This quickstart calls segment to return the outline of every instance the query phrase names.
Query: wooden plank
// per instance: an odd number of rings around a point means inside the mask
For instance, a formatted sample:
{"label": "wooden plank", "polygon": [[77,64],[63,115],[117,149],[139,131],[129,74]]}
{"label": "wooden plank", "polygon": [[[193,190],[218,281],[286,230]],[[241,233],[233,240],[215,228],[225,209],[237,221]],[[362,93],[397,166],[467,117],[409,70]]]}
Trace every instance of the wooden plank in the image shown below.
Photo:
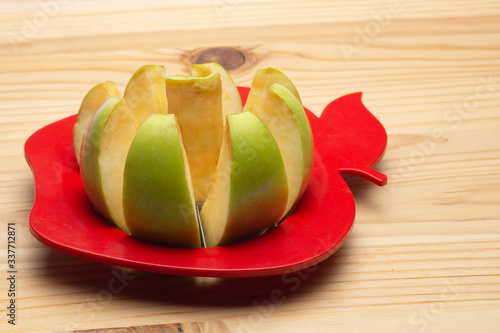
{"label": "wooden plank", "polygon": [[[0,267],[4,274],[0,282],[0,328],[1,332],[175,329],[180,322],[184,331],[245,332],[360,331],[432,332],[453,331],[500,331],[500,62],[500,3],[494,0],[413,2],[395,1],[207,1],[99,1],[28,0],[3,2],[0,17],[0,210],[2,218]],[[354,177],[346,177],[356,200],[356,222],[351,235],[338,252],[311,271],[298,272],[291,275],[249,279],[188,278],[125,270],[61,254],[41,244],[30,234],[28,220],[34,197],[33,177],[23,155],[23,144],[36,129],[75,113],[87,91],[99,81],[113,80],[122,92],[131,74],[146,62],[164,64],[169,74],[185,73],[200,51],[229,46],[244,55],[245,62],[230,72],[238,85],[249,86],[257,68],[276,67],[285,72],[297,86],[305,106],[318,115],[333,98],[362,90],[364,103],[383,124],[389,136],[386,154],[376,168],[390,177],[387,186],[380,188]],[[8,324],[7,223],[15,223],[17,256],[16,305],[16,326]],[[116,274],[126,274],[130,279],[121,293],[107,293],[108,283]],[[277,290],[284,294],[280,302],[272,304],[270,295]]]}
{"label": "wooden plank", "polygon": [[187,333],[222,333],[229,332],[227,327],[221,322],[204,322],[202,323],[184,323],[164,324],[156,325],[134,326],[129,327],[107,328],[98,329],[78,330],[72,331],[75,333],[99,333],[103,332],[116,333],[120,332],[121,333],[180,333],[178,332]]}

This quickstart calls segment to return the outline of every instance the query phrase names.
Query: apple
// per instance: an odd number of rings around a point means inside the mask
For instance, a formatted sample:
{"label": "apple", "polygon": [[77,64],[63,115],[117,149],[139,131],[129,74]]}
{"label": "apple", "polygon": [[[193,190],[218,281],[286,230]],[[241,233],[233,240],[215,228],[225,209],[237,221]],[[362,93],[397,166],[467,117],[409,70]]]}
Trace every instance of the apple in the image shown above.
{"label": "apple", "polygon": [[223,130],[222,105],[222,90],[220,74],[214,73],[205,77],[195,77],[180,75],[168,76],[165,81],[169,112],[176,115],[190,167],[190,171],[193,182],[194,192],[196,202],[202,202],[206,199],[216,168],[222,142]]}
{"label": "apple", "polygon": [[260,111],[260,118],[266,125],[273,135],[279,147],[284,161],[288,182],[289,193],[287,206],[285,211],[285,215],[295,206],[302,196],[308,184],[312,172],[314,149],[312,131],[307,116],[301,103],[290,90],[275,82],[270,88],[265,98],[262,102],[262,107]]}
{"label": "apple", "polygon": [[306,115],[295,87],[282,72],[271,68],[259,70],[254,78],[247,102],[243,110],[238,90],[229,74],[217,63],[192,65],[190,75],[165,75],[164,66],[146,65],[137,70],[128,82],[123,99],[113,83],[108,81],[94,87],[87,95],[82,103],[74,130],[75,153],[80,157],[80,171],[84,187],[93,206],[104,218],[132,236],[148,241],[178,247],[222,246],[239,242],[262,234],[284,219],[301,198],[310,179],[314,152],[312,132]]}
{"label": "apple", "polygon": [[73,144],[77,161],[80,164],[80,154],[82,142],[84,134],[93,115],[107,99],[114,96],[121,97],[121,95],[114,82],[106,81],[105,82],[98,84],[91,89],[84,98],[81,104],[77,117],[77,121],[73,129]]}
{"label": "apple", "polygon": [[301,102],[297,89],[287,76],[277,69],[272,68],[258,69],[252,83],[251,88],[246,102],[243,111],[250,111],[259,116],[261,112],[263,103],[268,93],[271,86],[276,83],[280,84],[286,88]]}
{"label": "apple", "polygon": [[250,112],[245,112],[238,114],[228,115],[221,152],[214,182],[201,211],[200,215],[207,247],[211,247],[233,243],[257,236],[281,219],[287,203],[288,189],[286,172],[279,148],[270,131],[260,119]]}
{"label": "apple", "polygon": [[163,65],[145,65],[137,70],[130,79],[125,89],[123,97],[129,106],[136,121],[139,126],[144,120],[144,119],[152,113],[168,113],[168,105],[166,93],[165,76],[165,70]]}
{"label": "apple", "polygon": [[221,81],[222,89],[222,115],[225,120],[227,114],[242,113],[242,104],[240,95],[238,90],[231,77],[227,72],[220,64],[213,62],[212,63],[200,64],[193,64],[191,67],[191,75],[194,77],[205,77],[210,75],[214,73],[219,73]]}
{"label": "apple", "polygon": [[125,222],[131,235],[153,242],[162,243],[180,247],[200,247],[200,235],[189,167],[177,123],[174,114],[151,114],[140,126],[130,146],[125,164],[123,176],[123,198]]}
{"label": "apple", "polygon": [[122,194],[123,190],[123,172],[128,149],[137,130],[137,125],[126,104],[123,100],[117,97],[109,97],[93,115],[84,135],[81,150],[80,171],[83,184],[88,197],[95,209],[109,222],[127,233],[127,229],[123,214]]}

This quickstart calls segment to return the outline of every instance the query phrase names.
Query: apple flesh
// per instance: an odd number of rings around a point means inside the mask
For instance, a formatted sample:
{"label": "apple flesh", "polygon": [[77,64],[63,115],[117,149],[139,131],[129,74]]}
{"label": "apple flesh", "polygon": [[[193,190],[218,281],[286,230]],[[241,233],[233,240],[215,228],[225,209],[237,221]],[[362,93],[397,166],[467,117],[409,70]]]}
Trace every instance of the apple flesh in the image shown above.
{"label": "apple flesh", "polygon": [[260,118],[266,125],[274,136],[282,155],[287,175],[289,194],[285,215],[295,206],[302,196],[308,184],[311,174],[313,162],[314,148],[312,133],[310,125],[303,107],[300,101],[286,87],[276,83],[271,86],[267,95],[262,104]]}
{"label": "apple flesh", "polygon": [[181,247],[200,247],[200,235],[193,192],[190,177],[190,172],[179,129],[174,114],[151,114],[140,126],[130,146],[124,170],[123,200],[125,221],[131,235],[150,241]]}
{"label": "apple flesh", "polygon": [[80,166],[81,177],[87,195],[95,209],[109,222],[127,233],[127,229],[123,214],[122,194],[123,190],[123,172],[128,149],[137,130],[137,126],[127,106],[123,100],[117,97],[111,97],[100,107],[91,120],[83,138]]}
{"label": "apple flesh", "polygon": [[251,89],[244,107],[243,111],[251,111],[259,117],[262,109],[262,106],[271,86],[276,83],[280,84],[286,88],[296,97],[299,102],[301,102],[297,89],[287,76],[277,69],[271,68],[259,69],[256,74],[252,82]]}
{"label": "apple flesh", "polygon": [[220,74],[222,93],[222,115],[224,120],[226,119],[226,115],[238,113],[242,113],[242,104],[240,95],[238,90],[231,77],[223,67],[219,64],[212,62],[213,63],[199,64],[193,64],[191,68],[191,75],[194,77],[205,77],[210,75],[216,73]]}
{"label": "apple flesh", "polygon": [[287,203],[288,187],[285,169],[279,148],[270,131],[260,119],[250,112],[245,112],[240,114],[228,115],[220,157],[214,181],[200,214],[207,247],[211,247],[230,244],[257,236],[271,226],[278,222],[283,215]]}
{"label": "apple flesh", "polygon": [[107,99],[114,96],[121,97],[121,95],[114,82],[106,81],[93,87],[84,98],[81,104],[78,114],[76,123],[73,129],[73,144],[77,161],[80,164],[80,153],[84,134],[93,115]]}
{"label": "apple flesh", "polygon": [[195,202],[202,202],[206,199],[216,168],[222,142],[223,130],[222,105],[222,91],[220,74],[214,73],[202,78],[179,75],[170,76],[165,79],[169,112],[176,115],[190,167],[190,171],[194,188]]}
{"label": "apple flesh", "polygon": [[141,124],[151,113],[155,113],[168,114],[168,106],[165,81],[165,71],[164,66],[158,65],[145,65],[136,71],[127,84],[124,94],[124,98],[129,106],[137,124]]}

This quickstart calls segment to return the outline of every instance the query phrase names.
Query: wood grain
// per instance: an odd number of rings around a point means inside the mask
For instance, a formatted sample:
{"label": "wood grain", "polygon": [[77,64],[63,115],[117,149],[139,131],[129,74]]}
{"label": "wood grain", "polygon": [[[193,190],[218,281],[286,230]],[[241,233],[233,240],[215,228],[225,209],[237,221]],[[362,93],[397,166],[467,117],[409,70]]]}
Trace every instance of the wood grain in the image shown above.
{"label": "wood grain", "polygon": [[73,331],[75,333],[100,333],[104,332],[113,333],[224,333],[229,332],[226,326],[221,322],[205,322],[201,323],[180,323],[157,325],[133,326],[127,327],[111,328],[80,330]]}
{"label": "wood grain", "polygon": [[[0,332],[45,332],[123,329],[133,331],[181,323],[188,333],[217,324],[231,332],[389,332],[500,332],[500,2],[491,0],[387,1],[251,1],[247,0],[183,1],[107,1],[28,0],[2,2],[0,14],[0,154],[1,270],[7,271],[7,222],[15,223],[17,236],[16,326],[7,324],[8,281],[6,272],[0,280]],[[227,47],[244,56],[230,72],[238,85],[249,86],[257,68],[277,67],[287,74],[297,86],[305,105],[318,116],[329,102],[344,94],[362,91],[364,103],[386,127],[389,140],[385,156],[376,168],[390,177],[387,186],[379,188],[361,179],[346,177],[356,200],[356,222],[350,237],[338,252],[314,268],[285,276],[247,279],[188,278],[125,270],[61,254],[39,243],[29,232],[28,219],[34,196],[32,175],[23,155],[23,144],[33,132],[47,124],[77,112],[81,100],[92,86],[104,80],[114,80],[122,91],[133,72],[144,63],[163,63],[169,73],[187,73],[188,66],[207,50]],[[126,274],[130,279],[121,293],[111,294],[106,286],[116,274]],[[270,301],[277,292],[282,294],[277,303]]]}

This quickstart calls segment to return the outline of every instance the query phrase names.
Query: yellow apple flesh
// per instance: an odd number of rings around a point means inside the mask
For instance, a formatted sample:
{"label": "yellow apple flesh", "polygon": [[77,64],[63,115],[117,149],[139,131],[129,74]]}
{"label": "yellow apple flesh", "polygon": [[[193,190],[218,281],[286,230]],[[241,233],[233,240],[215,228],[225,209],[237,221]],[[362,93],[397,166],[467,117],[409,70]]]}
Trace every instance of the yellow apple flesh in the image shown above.
{"label": "yellow apple flesh", "polygon": [[238,90],[234,82],[231,77],[224,68],[220,65],[216,63],[212,62],[213,63],[199,64],[193,64],[191,68],[191,75],[194,77],[205,77],[210,75],[214,73],[220,73],[222,92],[222,115],[224,120],[226,119],[226,115],[238,113],[242,113],[242,104],[240,95]]}
{"label": "yellow apple flesh", "polygon": [[259,116],[261,112],[263,103],[268,93],[270,88],[275,82],[287,88],[301,103],[301,100],[297,90],[294,85],[287,76],[277,69],[271,68],[266,69],[259,69],[256,74],[252,82],[251,89],[244,107],[243,111],[250,111]]}
{"label": "yellow apple flesh", "polygon": [[211,247],[230,244],[257,236],[280,220],[284,213],[288,195],[288,188],[285,167],[277,144],[269,130],[261,120],[249,111],[240,114],[228,115],[226,124],[221,154],[214,181],[200,214],[207,247]]}
{"label": "yellow apple flesh", "polygon": [[137,130],[137,126],[127,106],[123,100],[117,97],[111,97],[100,107],[91,120],[83,138],[80,168],[81,177],[88,197],[96,210],[108,221],[127,233],[123,213],[122,199],[123,185],[123,172],[128,149]]}
{"label": "yellow apple flesh", "polygon": [[260,118],[266,125],[273,135],[278,145],[282,155],[287,175],[289,191],[287,206],[285,211],[285,215],[295,206],[302,196],[308,184],[311,174],[313,162],[314,149],[312,133],[310,125],[303,107],[299,100],[286,88],[279,84],[273,84],[270,88],[268,93],[262,104],[262,109],[260,114]]}
{"label": "yellow apple flesh", "polygon": [[170,76],[165,79],[169,112],[176,115],[190,167],[196,202],[202,202],[206,199],[215,171],[222,142],[223,130],[222,105],[222,92],[220,74],[214,73],[206,77],[198,78],[180,75]]}
{"label": "yellow apple flesh", "polygon": [[121,97],[121,95],[114,82],[106,81],[93,87],[86,95],[81,104],[77,117],[77,121],[73,129],[73,144],[77,161],[80,164],[80,154],[82,142],[84,134],[93,115],[107,99],[114,96]]}
{"label": "yellow apple flesh", "polygon": [[155,113],[168,114],[168,105],[166,93],[165,78],[165,71],[164,66],[158,65],[145,65],[136,71],[127,84],[124,94],[124,98],[129,106],[137,124],[141,124],[151,113]]}

